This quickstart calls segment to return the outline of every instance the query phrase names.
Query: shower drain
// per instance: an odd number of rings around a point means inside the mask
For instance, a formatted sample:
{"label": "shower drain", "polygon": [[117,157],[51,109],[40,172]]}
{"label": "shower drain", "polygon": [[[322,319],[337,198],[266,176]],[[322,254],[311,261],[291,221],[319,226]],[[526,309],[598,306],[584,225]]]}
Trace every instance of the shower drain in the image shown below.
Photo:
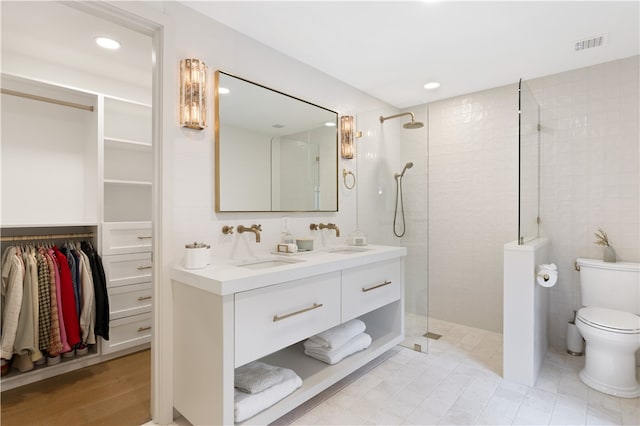
{"label": "shower drain", "polygon": [[429,338],[436,340],[437,340],[443,336],[441,335],[436,333],[430,332],[428,332],[423,335],[423,336]]}

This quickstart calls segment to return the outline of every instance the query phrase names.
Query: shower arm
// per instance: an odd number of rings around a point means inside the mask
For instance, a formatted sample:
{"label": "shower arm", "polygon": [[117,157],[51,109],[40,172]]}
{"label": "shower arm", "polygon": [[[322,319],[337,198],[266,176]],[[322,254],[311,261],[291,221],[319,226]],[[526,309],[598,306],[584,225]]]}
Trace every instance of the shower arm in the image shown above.
{"label": "shower arm", "polygon": [[415,121],[415,117],[413,113],[411,112],[405,112],[401,113],[385,117],[381,116],[380,117],[380,122],[383,123],[384,123],[385,120],[391,119],[399,117],[406,115],[410,115],[411,116],[411,120],[412,122]]}

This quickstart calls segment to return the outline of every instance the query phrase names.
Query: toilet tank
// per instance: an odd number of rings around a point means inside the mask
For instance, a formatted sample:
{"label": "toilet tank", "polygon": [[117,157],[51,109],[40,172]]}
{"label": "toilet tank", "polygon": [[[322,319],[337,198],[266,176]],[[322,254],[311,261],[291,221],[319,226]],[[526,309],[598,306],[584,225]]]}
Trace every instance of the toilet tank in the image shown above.
{"label": "toilet tank", "polygon": [[580,258],[576,262],[580,269],[580,278],[582,306],[594,306],[624,311],[640,315],[640,264],[628,262],[605,262],[601,260]]}

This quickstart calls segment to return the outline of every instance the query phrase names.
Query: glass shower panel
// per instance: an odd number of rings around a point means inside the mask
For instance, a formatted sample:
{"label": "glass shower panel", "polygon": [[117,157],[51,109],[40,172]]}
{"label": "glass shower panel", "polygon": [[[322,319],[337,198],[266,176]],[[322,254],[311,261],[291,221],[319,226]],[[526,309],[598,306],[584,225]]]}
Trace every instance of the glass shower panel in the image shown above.
{"label": "glass shower panel", "polygon": [[519,87],[519,198],[518,238],[519,244],[523,244],[539,237],[539,222],[540,182],[539,178],[540,166],[540,106],[528,85],[520,78]]}

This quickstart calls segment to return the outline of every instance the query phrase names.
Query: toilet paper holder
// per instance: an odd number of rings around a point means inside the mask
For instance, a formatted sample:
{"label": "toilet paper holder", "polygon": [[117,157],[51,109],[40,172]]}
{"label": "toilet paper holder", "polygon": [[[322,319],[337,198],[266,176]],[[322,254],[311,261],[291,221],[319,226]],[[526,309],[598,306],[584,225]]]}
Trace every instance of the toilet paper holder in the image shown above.
{"label": "toilet paper holder", "polygon": [[541,277],[546,283],[547,280],[548,282],[550,278],[549,274],[540,272],[539,271],[536,275],[537,277]]}

